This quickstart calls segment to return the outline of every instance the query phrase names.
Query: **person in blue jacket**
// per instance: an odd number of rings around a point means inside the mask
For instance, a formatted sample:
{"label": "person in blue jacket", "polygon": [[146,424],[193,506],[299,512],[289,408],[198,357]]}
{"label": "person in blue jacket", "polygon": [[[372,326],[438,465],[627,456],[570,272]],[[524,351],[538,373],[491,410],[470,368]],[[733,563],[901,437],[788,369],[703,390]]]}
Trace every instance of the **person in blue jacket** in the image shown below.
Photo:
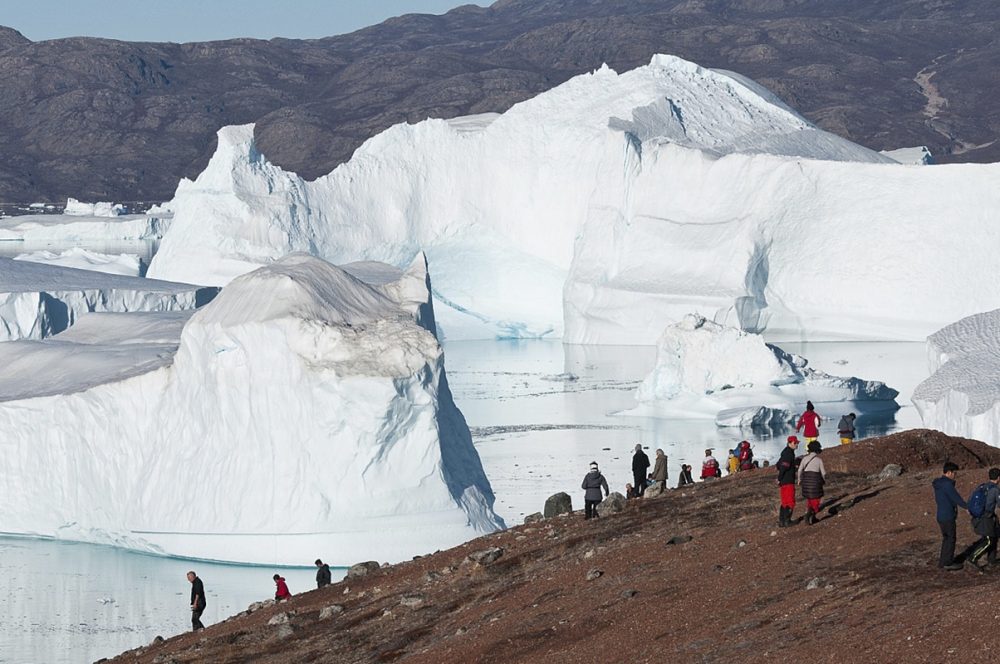
{"label": "person in blue jacket", "polygon": [[950,571],[962,569],[963,564],[955,559],[957,507],[967,508],[967,504],[955,488],[955,476],[958,466],[954,463],[949,461],[944,464],[942,476],[932,482],[937,509],[936,517],[940,527],[942,538],[938,567]]}

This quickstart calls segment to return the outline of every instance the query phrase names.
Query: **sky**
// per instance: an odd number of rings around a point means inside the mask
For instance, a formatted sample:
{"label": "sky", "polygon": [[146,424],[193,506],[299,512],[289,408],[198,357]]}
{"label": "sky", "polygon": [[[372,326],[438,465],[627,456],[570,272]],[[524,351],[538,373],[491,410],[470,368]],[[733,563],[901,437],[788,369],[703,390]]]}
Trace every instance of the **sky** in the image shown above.
{"label": "sky", "polygon": [[273,37],[316,38],[349,32],[406,13],[443,13],[454,7],[466,4],[489,5],[487,0],[0,0],[0,25],[12,27],[33,41],[75,36],[104,37],[132,41],[163,41],[184,42],[246,37],[269,39]]}

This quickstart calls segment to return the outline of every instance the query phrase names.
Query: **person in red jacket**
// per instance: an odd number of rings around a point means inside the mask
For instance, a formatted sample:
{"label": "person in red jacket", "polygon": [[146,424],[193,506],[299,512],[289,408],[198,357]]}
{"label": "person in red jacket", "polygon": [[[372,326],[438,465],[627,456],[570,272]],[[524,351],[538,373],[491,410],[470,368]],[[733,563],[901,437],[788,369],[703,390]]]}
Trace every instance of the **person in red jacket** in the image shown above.
{"label": "person in red jacket", "polygon": [[721,469],[718,462],[712,454],[713,449],[706,449],[702,465],[701,476],[701,480],[713,480],[721,476]]}
{"label": "person in red jacket", "polygon": [[796,426],[796,433],[803,430],[804,438],[807,443],[817,441],[819,434],[818,430],[821,424],[821,418],[815,411],[814,406],[811,401],[807,401],[806,411],[800,417]]}
{"label": "person in red jacket", "polygon": [[274,574],[273,579],[275,581],[276,587],[275,600],[280,601],[289,599],[292,595],[287,586],[285,579],[278,574]]}

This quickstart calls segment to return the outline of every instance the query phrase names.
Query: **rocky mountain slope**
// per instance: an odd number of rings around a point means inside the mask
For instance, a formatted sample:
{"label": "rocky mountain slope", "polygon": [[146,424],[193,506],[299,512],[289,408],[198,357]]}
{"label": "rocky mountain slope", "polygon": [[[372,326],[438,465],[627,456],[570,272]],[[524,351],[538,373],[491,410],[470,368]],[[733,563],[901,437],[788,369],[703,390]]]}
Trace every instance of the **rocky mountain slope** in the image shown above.
{"label": "rocky mountain slope", "polygon": [[[617,662],[632,661],[771,662],[776,657],[821,662],[905,661],[910,662],[987,661],[1000,645],[1000,636],[982,627],[996,617],[991,593],[1000,587],[1000,571],[945,572],[935,567],[939,537],[930,485],[946,458],[961,465],[957,488],[966,496],[985,476],[984,468],[1000,463],[1000,449],[919,429],[823,452],[829,476],[822,519],[815,525],[776,529],[777,495],[773,470],[765,469],[669,492],[664,497],[628,502],[624,511],[585,523],[580,512],[527,524],[413,561],[387,567],[239,615],[196,634],[186,634],[123,654],[113,661],[158,664],[196,662],[426,662],[435,664],[481,662]],[[902,476],[879,478],[879,473],[888,462],[902,465]],[[960,547],[974,539],[964,515],[959,524]]]}
{"label": "rocky mountain slope", "polygon": [[982,161],[1000,159],[998,94],[1000,6],[987,0],[916,0],[819,2],[802,0],[501,0],[490,7],[464,6],[443,16],[407,15],[354,33],[317,40],[238,40],[183,44],[134,43],[82,37],[32,43],[15,31],[0,27],[0,135],[0,203],[66,199],[156,200],[170,198],[179,177],[197,175],[214,149],[214,132],[223,125],[257,122],[258,143],[270,159],[311,179],[332,170],[366,139],[395,123],[504,109],[604,62],[621,71],[646,63],[654,52],[672,53],[708,66],[732,69],[758,80],[823,128],[878,150],[925,143],[945,160]]}

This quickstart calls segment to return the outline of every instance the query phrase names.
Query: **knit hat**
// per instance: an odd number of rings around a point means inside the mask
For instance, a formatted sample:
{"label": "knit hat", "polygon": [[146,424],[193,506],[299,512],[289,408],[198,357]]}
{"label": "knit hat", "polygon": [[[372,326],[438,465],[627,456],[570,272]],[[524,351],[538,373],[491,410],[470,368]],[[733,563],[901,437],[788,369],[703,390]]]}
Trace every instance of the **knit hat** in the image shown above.
{"label": "knit hat", "polygon": [[819,441],[814,440],[809,443],[807,447],[808,452],[813,453],[820,453],[822,448]]}
{"label": "knit hat", "polygon": [[598,471],[598,465],[596,462],[592,462],[590,465],[590,470],[593,471]]}

